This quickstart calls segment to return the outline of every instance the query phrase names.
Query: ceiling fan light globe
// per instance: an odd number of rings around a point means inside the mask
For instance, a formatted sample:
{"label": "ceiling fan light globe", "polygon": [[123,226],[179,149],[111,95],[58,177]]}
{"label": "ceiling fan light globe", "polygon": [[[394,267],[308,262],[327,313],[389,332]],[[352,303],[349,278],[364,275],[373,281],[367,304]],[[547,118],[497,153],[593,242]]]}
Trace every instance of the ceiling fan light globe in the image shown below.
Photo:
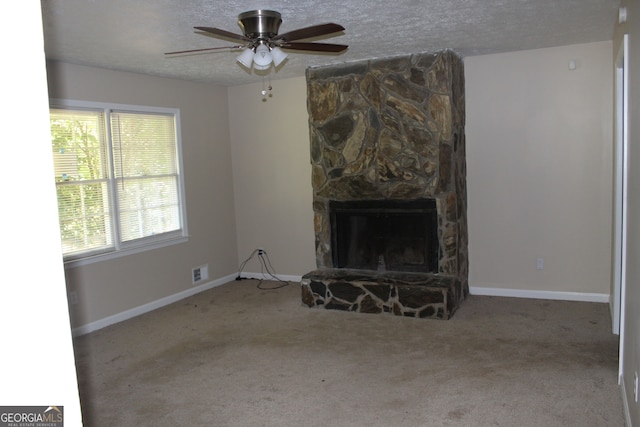
{"label": "ceiling fan light globe", "polygon": [[254,67],[259,70],[264,70],[270,67],[271,63],[273,62],[273,58],[271,53],[268,47],[262,44],[256,47],[255,53],[253,57]]}
{"label": "ceiling fan light globe", "polygon": [[275,67],[278,67],[288,56],[281,48],[277,47],[273,47],[271,50],[271,53]]}
{"label": "ceiling fan light globe", "polygon": [[254,63],[253,69],[261,71],[269,69],[271,67],[271,63],[270,63],[266,65],[259,65]]}
{"label": "ceiling fan light globe", "polygon": [[236,57],[236,59],[239,63],[248,68],[251,68],[252,63],[254,55],[253,51],[249,48],[245,48],[241,53],[241,54]]}

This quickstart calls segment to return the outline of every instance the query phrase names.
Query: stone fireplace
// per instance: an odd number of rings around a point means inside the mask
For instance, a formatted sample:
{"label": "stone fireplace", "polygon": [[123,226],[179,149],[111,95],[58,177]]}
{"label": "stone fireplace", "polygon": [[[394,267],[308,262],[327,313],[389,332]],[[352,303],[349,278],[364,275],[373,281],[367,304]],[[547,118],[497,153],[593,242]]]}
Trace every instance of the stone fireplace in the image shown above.
{"label": "stone fireplace", "polygon": [[302,302],[309,306],[372,313],[387,313],[417,317],[450,318],[468,293],[468,280],[464,114],[464,63],[453,51],[446,51],[359,62],[306,70],[311,149],[313,200],[317,270],[302,276]]}

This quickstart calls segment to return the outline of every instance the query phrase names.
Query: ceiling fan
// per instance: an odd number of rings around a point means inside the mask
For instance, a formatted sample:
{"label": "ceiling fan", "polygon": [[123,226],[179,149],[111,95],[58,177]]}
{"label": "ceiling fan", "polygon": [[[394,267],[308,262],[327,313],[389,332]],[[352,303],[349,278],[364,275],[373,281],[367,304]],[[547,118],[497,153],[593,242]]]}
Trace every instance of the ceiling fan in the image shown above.
{"label": "ceiling fan", "polygon": [[255,10],[242,13],[238,16],[238,24],[243,31],[243,35],[216,28],[199,26],[194,28],[207,34],[243,43],[232,46],[178,51],[165,53],[165,55],[172,55],[193,53],[226,49],[243,49],[242,53],[236,59],[247,68],[253,68],[259,70],[268,70],[273,63],[277,68],[288,55],[281,49],[335,53],[339,53],[347,49],[348,45],[298,41],[336,33],[345,30],[341,25],[330,23],[315,25],[295,30],[281,34],[277,34],[282,21],[280,13],[272,10]]}

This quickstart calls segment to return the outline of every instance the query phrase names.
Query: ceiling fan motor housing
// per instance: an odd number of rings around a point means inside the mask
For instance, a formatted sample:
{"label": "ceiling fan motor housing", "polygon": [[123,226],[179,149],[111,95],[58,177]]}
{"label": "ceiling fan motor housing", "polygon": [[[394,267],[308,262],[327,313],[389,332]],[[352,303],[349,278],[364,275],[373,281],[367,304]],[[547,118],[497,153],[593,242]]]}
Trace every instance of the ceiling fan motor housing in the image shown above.
{"label": "ceiling fan motor housing", "polygon": [[246,37],[254,39],[269,39],[277,35],[280,25],[282,22],[281,15],[279,12],[268,10],[255,10],[242,13],[238,16],[238,23]]}

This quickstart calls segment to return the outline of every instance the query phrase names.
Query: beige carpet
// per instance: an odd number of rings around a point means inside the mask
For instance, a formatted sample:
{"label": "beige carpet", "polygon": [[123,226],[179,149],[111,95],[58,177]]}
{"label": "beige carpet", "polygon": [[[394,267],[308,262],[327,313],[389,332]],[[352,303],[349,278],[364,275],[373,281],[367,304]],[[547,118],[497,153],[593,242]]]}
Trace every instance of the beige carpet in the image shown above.
{"label": "beige carpet", "polygon": [[[450,321],[418,319],[314,309],[301,306],[299,285],[295,283],[277,290],[259,290],[255,280],[233,282],[147,314],[79,338],[75,340],[83,414],[86,426],[580,426],[624,426],[623,411],[617,380],[617,337],[611,334],[607,304],[471,296]],[[276,286],[277,282],[264,282],[262,286]]]}

